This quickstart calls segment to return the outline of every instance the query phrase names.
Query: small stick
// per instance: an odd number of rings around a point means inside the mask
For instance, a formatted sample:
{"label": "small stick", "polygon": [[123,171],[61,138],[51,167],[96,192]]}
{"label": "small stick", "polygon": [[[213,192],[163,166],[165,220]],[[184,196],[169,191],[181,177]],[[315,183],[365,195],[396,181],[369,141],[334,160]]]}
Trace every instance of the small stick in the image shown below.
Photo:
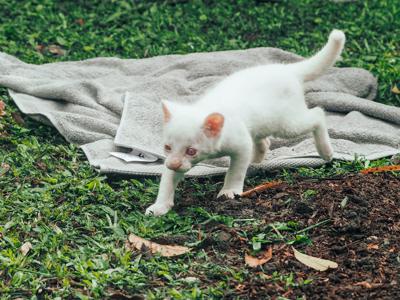
{"label": "small stick", "polygon": [[372,173],[383,172],[396,171],[400,171],[400,165],[391,165],[393,166],[388,166],[374,167],[365,169],[360,171],[360,173],[365,174]]}
{"label": "small stick", "polygon": [[320,222],[309,226],[303,229],[296,232],[296,234],[299,234],[305,232],[309,230],[325,224],[331,222],[331,220],[329,219],[325,219],[327,220],[324,220]]}
{"label": "small stick", "polygon": [[245,192],[244,192],[239,196],[244,197],[250,196],[252,193],[261,192],[270,188],[281,185],[283,182],[280,180],[276,180],[278,181],[273,181],[264,183],[253,188]]}
{"label": "small stick", "polygon": [[280,238],[284,241],[286,239],[284,237],[274,225],[275,224],[270,224],[270,225]]}

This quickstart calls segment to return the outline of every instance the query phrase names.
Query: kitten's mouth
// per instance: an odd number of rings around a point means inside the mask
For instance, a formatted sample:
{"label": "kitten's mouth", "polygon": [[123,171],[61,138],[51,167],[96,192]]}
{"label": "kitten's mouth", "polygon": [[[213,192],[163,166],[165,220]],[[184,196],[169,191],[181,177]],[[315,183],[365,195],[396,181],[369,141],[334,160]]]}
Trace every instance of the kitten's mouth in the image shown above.
{"label": "kitten's mouth", "polygon": [[167,159],[165,164],[168,169],[172,170],[177,172],[184,173],[190,170],[192,166],[192,164],[186,161],[183,161],[172,158],[173,159]]}
{"label": "kitten's mouth", "polygon": [[167,166],[167,168],[176,172],[183,173],[184,173],[190,170],[190,168],[174,168]]}
{"label": "kitten's mouth", "polygon": [[185,166],[181,165],[175,165],[173,164],[171,165],[168,164],[166,165],[168,169],[175,171],[175,172],[184,173],[190,170],[191,168],[191,166],[183,165]]}

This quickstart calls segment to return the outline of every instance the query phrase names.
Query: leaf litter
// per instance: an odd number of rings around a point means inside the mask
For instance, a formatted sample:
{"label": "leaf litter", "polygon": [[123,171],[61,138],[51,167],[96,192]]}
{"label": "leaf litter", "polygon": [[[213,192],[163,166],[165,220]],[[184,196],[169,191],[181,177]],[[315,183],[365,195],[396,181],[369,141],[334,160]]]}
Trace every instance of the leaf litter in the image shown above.
{"label": "leaf litter", "polygon": [[61,57],[66,55],[67,53],[67,51],[59,45],[54,44],[48,45],[46,45],[40,44],[36,46],[36,51],[40,53],[41,54],[49,54],[57,57]]}
{"label": "leaf litter", "polygon": [[130,234],[127,239],[126,244],[127,249],[133,250],[137,250],[145,252],[149,252],[153,254],[158,254],[165,257],[170,257],[182,255],[191,251],[192,249],[184,246],[174,245],[162,245],[145,239],[138,236],[134,234]]}
{"label": "leaf litter", "polygon": [[[207,262],[211,261],[217,264],[222,264],[234,272],[240,272],[250,257],[249,252],[252,247],[252,237],[262,232],[268,232],[273,224],[282,224],[289,221],[298,224],[298,228],[291,235],[306,234],[311,243],[303,242],[293,244],[297,250],[304,249],[315,256],[296,253],[279,237],[261,242],[261,251],[259,255],[254,255],[256,266],[271,246],[274,254],[267,262],[253,268],[249,266],[248,275],[238,280],[232,279],[227,287],[235,290],[235,297],[249,299],[272,298],[279,296],[287,291],[290,299],[305,296],[309,299],[318,299],[322,294],[326,298],[358,299],[363,298],[390,299],[400,299],[399,277],[400,267],[398,254],[400,250],[400,177],[390,169],[390,172],[355,173],[320,179],[295,179],[289,184],[284,182],[278,185],[253,194],[248,198],[222,200],[211,197],[204,198],[200,203],[192,194],[190,189],[183,194],[181,202],[177,204],[176,210],[180,214],[191,213],[192,206],[200,206],[211,214],[224,216],[237,220],[258,220],[247,223],[240,222],[229,228],[231,237],[222,243],[213,237],[216,229],[221,230],[221,223],[208,221],[202,230],[201,239],[205,241],[196,246],[195,250],[203,249],[207,255]],[[301,197],[306,190],[315,190],[319,192],[309,200],[303,201]],[[288,232],[279,228],[287,241]],[[207,282],[207,278],[196,274],[202,282]],[[308,209],[298,209],[300,201]],[[316,264],[315,268],[306,266]]]}
{"label": "leaf litter", "polygon": [[32,249],[32,244],[30,242],[26,242],[21,246],[20,251],[24,257],[25,256],[29,253],[28,252]]}
{"label": "leaf litter", "polygon": [[300,252],[293,247],[292,248],[295,258],[305,265],[319,271],[325,271],[329,269],[330,268],[337,268],[338,264],[335,262],[328,260],[315,257],[308,255],[305,254]]}
{"label": "leaf litter", "polygon": [[255,257],[248,254],[245,255],[245,264],[251,267],[256,267],[264,264],[272,259],[272,247],[269,247],[267,251],[266,249],[262,254],[261,256]]}
{"label": "leaf litter", "polygon": [[3,100],[0,99],[0,116],[4,116],[6,114],[5,111],[6,106]]}
{"label": "leaf litter", "polygon": [[6,174],[10,169],[10,165],[6,163],[1,163],[0,168],[0,176],[2,176]]}

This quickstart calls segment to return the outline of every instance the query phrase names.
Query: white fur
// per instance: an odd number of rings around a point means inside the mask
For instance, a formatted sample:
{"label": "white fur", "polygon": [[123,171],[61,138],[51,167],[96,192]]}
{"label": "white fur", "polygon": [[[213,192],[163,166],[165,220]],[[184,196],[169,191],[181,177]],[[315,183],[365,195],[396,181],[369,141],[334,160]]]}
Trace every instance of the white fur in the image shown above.
{"label": "white fur", "polygon": [[[317,150],[323,159],[331,161],[333,153],[325,122],[325,115],[321,108],[308,109],[304,99],[303,82],[314,79],[323,74],[339,57],[344,45],[345,37],[343,31],[333,30],[326,45],[315,56],[300,62],[286,65],[280,64],[257,66],[234,73],[219,83],[194,104],[185,105],[163,101],[169,116],[164,125],[164,142],[172,148],[167,154],[166,167],[161,179],[160,188],[156,202],[146,210],[146,214],[162,215],[168,212],[174,204],[174,191],[178,183],[183,177],[183,173],[202,160],[217,157],[230,156],[231,160],[230,166],[225,178],[224,185],[218,196],[225,196],[230,198],[242,193],[244,180],[250,162],[261,162],[270,144],[268,136],[289,138],[313,132]],[[207,116],[216,112],[224,116],[223,127],[217,136],[211,138],[205,134],[204,123]],[[198,152],[193,158],[184,153],[188,147],[196,148]]]}

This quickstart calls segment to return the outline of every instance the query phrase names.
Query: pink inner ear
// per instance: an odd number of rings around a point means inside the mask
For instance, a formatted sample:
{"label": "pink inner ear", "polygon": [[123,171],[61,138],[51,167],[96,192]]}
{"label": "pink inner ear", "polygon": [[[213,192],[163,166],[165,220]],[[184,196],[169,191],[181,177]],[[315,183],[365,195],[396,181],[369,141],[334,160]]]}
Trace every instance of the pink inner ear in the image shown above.
{"label": "pink inner ear", "polygon": [[166,105],[165,102],[162,102],[163,115],[164,119],[164,123],[165,123],[169,122],[171,118],[171,114]]}
{"label": "pink inner ear", "polygon": [[224,117],[222,114],[218,113],[213,113],[209,115],[208,115],[206,119],[205,118],[204,126],[203,126],[206,136],[211,137],[216,137],[219,135],[224,124]]}

